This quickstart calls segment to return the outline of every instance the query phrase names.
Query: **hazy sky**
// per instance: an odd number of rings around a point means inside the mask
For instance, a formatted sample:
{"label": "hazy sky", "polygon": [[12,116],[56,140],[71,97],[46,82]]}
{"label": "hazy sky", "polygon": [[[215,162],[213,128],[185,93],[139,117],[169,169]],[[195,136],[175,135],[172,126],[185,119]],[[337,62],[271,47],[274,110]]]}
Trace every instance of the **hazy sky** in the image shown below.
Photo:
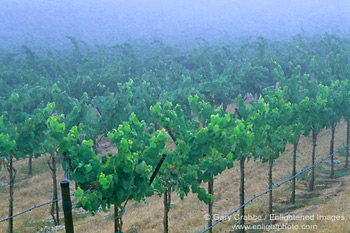
{"label": "hazy sky", "polygon": [[276,38],[301,32],[312,33],[321,33],[325,32],[348,33],[350,25],[350,0],[331,1],[327,0],[113,0],[0,0],[0,47],[28,45],[36,47],[45,46],[55,47],[70,43],[64,37],[68,35],[92,43],[116,43],[140,38],[149,39],[159,39],[167,42],[182,43],[187,41],[191,42],[197,37],[203,37],[208,40],[217,40],[228,36],[237,38],[249,35],[256,36],[270,36]]}

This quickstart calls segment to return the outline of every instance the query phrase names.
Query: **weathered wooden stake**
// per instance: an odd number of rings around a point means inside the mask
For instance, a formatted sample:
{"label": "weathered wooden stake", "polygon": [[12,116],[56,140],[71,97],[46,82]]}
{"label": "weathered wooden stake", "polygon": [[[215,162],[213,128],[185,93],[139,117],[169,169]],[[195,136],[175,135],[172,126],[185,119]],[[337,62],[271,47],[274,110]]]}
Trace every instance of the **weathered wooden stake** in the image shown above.
{"label": "weathered wooden stake", "polygon": [[72,203],[70,198],[69,181],[67,180],[60,182],[62,194],[62,206],[63,208],[65,225],[66,233],[74,233],[73,219],[72,214]]}
{"label": "weathered wooden stake", "polygon": [[314,190],[314,183],[315,171],[315,167],[313,166],[315,163],[315,154],[317,143],[316,145],[317,141],[317,135],[315,131],[312,131],[313,148],[312,153],[311,166],[312,164],[311,177],[309,186],[309,190],[312,191]]}
{"label": "weathered wooden stake", "polygon": [[[7,168],[9,173],[10,173],[10,190],[9,207],[9,217],[13,216],[13,211],[14,193],[14,184],[16,175],[16,171],[13,166],[13,155],[9,155],[9,164],[7,164]],[[11,233],[13,232],[13,218],[11,218],[9,219],[8,228],[8,232]]]}
{"label": "weathered wooden stake", "polygon": [[[293,161],[292,176],[295,176],[297,172],[296,171],[296,162],[297,158],[296,156],[298,144],[299,139],[297,139],[297,140],[294,144],[293,157]],[[296,177],[294,177],[292,181],[292,191],[291,200],[291,204],[295,204],[295,200],[296,184]]]}
{"label": "weathered wooden stake", "polygon": [[[269,171],[268,175],[269,177],[269,189],[271,189],[273,185],[272,173],[273,165],[273,161],[272,156],[271,154],[269,161]],[[271,216],[273,212],[272,195],[272,190],[270,190],[269,193],[269,217]]]}
{"label": "weathered wooden stake", "polygon": [[170,210],[171,200],[171,188],[168,188],[164,193],[164,214],[163,219],[164,233],[168,233],[168,215]]}
{"label": "weathered wooden stake", "polygon": [[[346,145],[349,145],[350,143],[350,121],[347,121],[347,134]],[[349,160],[349,147],[346,147],[346,157],[345,168],[349,167],[348,166]]]}
{"label": "weathered wooden stake", "polygon": [[32,161],[33,155],[30,155],[28,161],[28,176],[32,176]]}
{"label": "weathered wooden stake", "polygon": [[[336,123],[333,123],[332,127],[331,128],[331,132],[332,132],[331,136],[330,149],[330,154],[331,154],[335,153],[334,152],[334,141],[335,135]],[[330,178],[334,178],[334,156],[332,155],[331,158],[331,171]]]}
{"label": "weathered wooden stake", "polygon": [[[213,222],[212,223],[213,215],[213,201],[210,201],[208,207],[209,220],[208,221],[208,227],[211,227]],[[212,195],[213,197],[214,195],[214,181],[213,176],[212,178],[208,183],[208,193]],[[210,228],[209,231],[209,233],[212,233],[212,228]]]}
{"label": "weathered wooden stake", "polygon": [[[245,155],[244,157],[240,159],[240,206],[244,205],[245,201],[245,197],[244,199],[245,193],[244,188],[245,170],[245,166],[244,168],[245,160]],[[240,225],[242,225],[243,226],[245,224],[244,219],[245,211],[245,207],[243,206],[240,210]],[[242,228],[240,232],[243,233],[245,232],[244,228]]]}
{"label": "weathered wooden stake", "polygon": [[122,217],[122,213],[123,209],[122,208],[120,213],[118,213],[118,208],[115,204],[114,206],[114,226],[115,230],[114,228],[115,233],[122,233],[122,224],[123,226]]}

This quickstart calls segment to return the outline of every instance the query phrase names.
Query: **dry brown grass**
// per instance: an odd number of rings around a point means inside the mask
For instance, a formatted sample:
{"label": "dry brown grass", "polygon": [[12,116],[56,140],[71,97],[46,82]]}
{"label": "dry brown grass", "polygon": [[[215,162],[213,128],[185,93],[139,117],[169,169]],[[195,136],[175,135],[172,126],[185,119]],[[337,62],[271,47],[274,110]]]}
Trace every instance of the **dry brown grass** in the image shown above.
{"label": "dry brown grass", "polygon": [[[312,213],[309,213],[308,216],[313,216],[313,220],[306,220],[298,222],[299,229],[290,232],[296,233],[299,232],[314,232],[331,233],[335,233],[350,232],[350,221],[349,223],[350,215],[350,189],[348,186],[345,192],[341,193],[340,197],[325,204],[320,206],[318,210]],[[308,226],[315,230],[299,230],[304,226]]]}
{"label": "dry brown grass", "polygon": [[[343,214],[348,220],[349,210],[348,190],[336,200],[328,202],[337,192],[344,191],[339,187],[345,187],[348,183],[346,179],[336,178],[334,183],[327,180],[327,175],[323,173],[329,169],[329,165],[321,164],[323,168],[316,173],[316,185],[314,193],[310,193],[307,189],[308,181],[297,179],[297,209],[288,209],[290,194],[289,184],[285,185],[273,191],[275,213],[293,213],[300,214],[319,213],[324,215]],[[29,178],[24,175],[26,160],[15,163],[19,172],[15,187],[15,199],[14,214],[38,204],[51,200],[52,184],[51,173],[47,169],[42,173]],[[170,232],[198,232],[206,228],[207,222],[204,217],[207,212],[208,207],[197,199],[196,195],[191,194],[182,201],[174,192],[172,198],[172,207],[169,214],[169,226]],[[163,197],[155,196],[146,199],[146,203],[129,202],[124,217],[124,232],[133,232],[131,229],[136,229],[134,232],[162,232],[163,206]],[[214,213],[219,216],[223,216],[239,206],[239,166],[238,161],[234,167],[217,176],[214,182]],[[102,212],[92,216],[74,210],[74,218],[75,232],[113,232],[114,228],[112,216],[112,211]],[[259,161],[250,160],[246,165],[246,200],[266,190],[268,185],[267,173],[269,164],[263,164]],[[15,232],[35,232],[45,225],[41,220],[50,220],[50,206],[45,206],[19,216],[14,219]],[[287,145],[286,150],[275,163],[273,173],[275,185],[290,176],[293,145]],[[311,138],[301,137],[298,153],[297,167],[298,171],[311,163]],[[324,129],[318,137],[317,156],[317,161],[329,154],[330,129]],[[268,196],[264,195],[251,203],[246,207],[246,214],[263,215],[267,213]],[[333,226],[336,231],[330,231],[329,222],[315,222],[320,227],[317,232],[350,232],[348,221],[338,222]],[[8,209],[8,197],[9,187],[0,189],[0,219],[6,218]],[[337,125],[335,141],[338,148],[345,141],[346,129],[344,121]],[[232,225],[236,222],[231,220],[220,223],[214,227],[214,232],[227,232],[232,230]],[[46,157],[34,160],[34,164],[39,164],[39,169],[44,169]],[[0,173],[1,182],[8,182],[7,172],[3,169]],[[336,156],[342,163],[336,166],[336,173],[344,164],[344,157]],[[8,222],[2,222],[0,226],[0,232],[6,232]],[[63,171],[59,170],[58,181],[65,179]],[[339,231],[341,225],[347,231]],[[75,190],[71,183],[71,193]],[[314,199],[314,203],[309,201]],[[61,211],[61,220],[63,215]]]}

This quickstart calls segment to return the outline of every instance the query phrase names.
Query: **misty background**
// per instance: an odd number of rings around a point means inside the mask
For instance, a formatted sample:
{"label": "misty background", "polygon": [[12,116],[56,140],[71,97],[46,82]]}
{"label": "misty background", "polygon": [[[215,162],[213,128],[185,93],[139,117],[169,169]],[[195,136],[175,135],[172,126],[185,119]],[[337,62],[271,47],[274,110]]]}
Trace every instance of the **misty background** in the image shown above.
{"label": "misty background", "polygon": [[113,44],[132,41],[140,39],[147,40],[158,40],[171,44],[180,45],[194,42],[196,38],[203,38],[208,41],[225,40],[235,38],[264,36],[274,39],[282,39],[300,33],[309,35],[316,34],[322,34],[326,32],[344,35],[349,35],[350,17],[350,0],[333,1],[327,0],[223,0],[104,0],[0,0],[0,49],[15,49],[25,45],[34,49],[39,48],[60,48],[71,44],[66,38],[68,35],[92,44]]}

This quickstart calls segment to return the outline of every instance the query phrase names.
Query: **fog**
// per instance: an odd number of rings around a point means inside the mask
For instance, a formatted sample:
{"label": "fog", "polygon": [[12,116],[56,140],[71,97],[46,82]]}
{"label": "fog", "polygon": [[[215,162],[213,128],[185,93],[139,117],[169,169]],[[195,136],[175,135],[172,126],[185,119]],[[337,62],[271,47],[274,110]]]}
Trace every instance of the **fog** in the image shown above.
{"label": "fog", "polygon": [[203,38],[209,41],[222,40],[229,38],[255,37],[260,36],[278,39],[292,36],[298,33],[311,34],[321,34],[325,32],[343,34],[349,33],[350,19],[350,0],[344,0],[335,1],[327,0],[201,0],[95,0],[0,0],[0,48],[15,48],[20,47],[24,44],[34,48],[50,47],[59,48],[70,43],[65,36],[71,36],[92,44],[112,44],[141,39],[146,40],[159,40],[172,44],[181,44],[192,43],[197,38]]}

